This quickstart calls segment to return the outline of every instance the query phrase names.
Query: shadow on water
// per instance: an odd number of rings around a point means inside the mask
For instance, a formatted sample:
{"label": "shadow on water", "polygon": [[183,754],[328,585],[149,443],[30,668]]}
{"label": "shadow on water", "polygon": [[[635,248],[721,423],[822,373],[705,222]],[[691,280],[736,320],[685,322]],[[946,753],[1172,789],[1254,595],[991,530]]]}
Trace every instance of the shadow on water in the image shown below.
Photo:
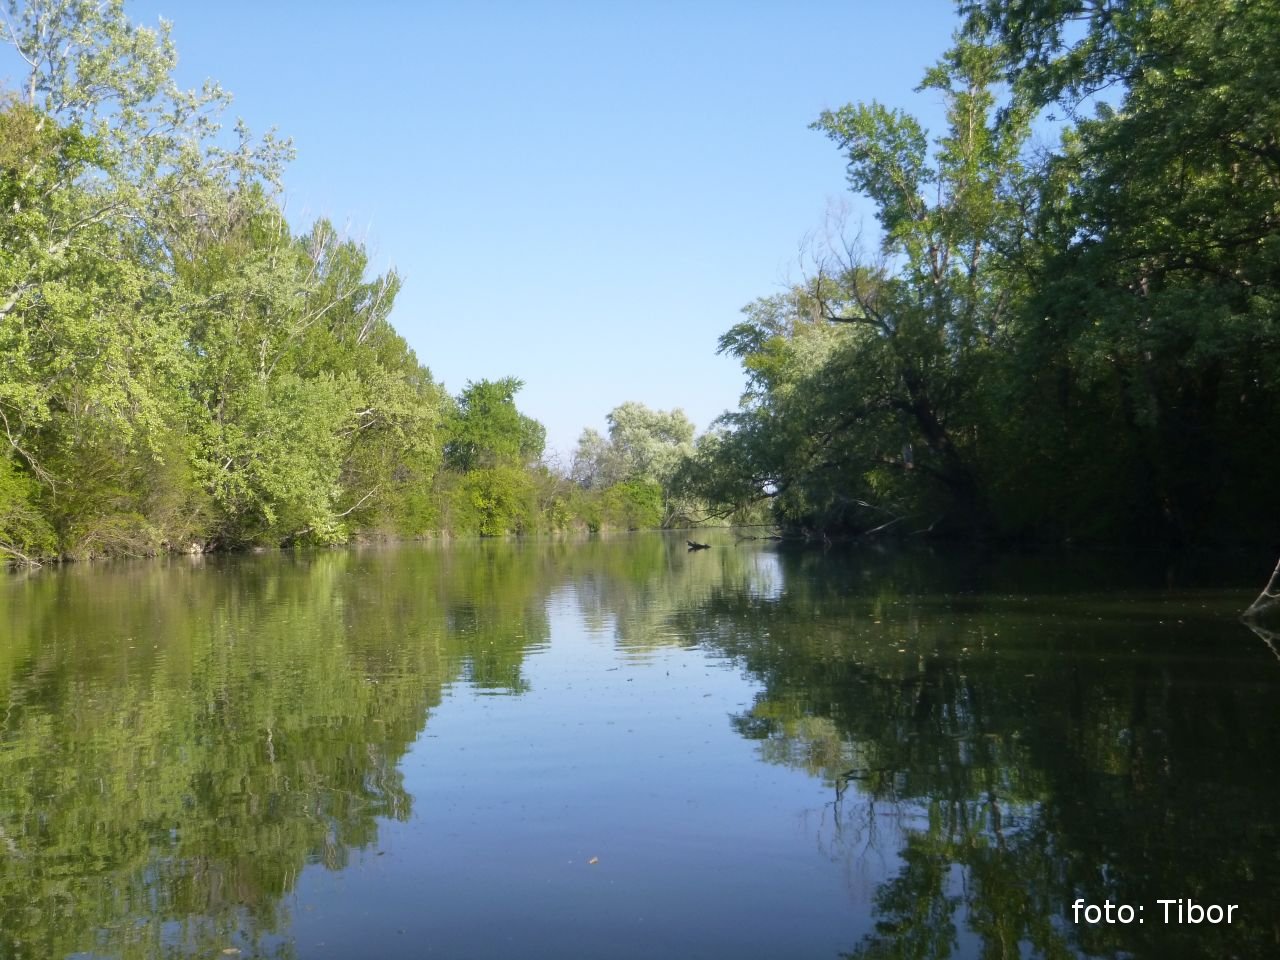
{"label": "shadow on water", "polygon": [[[1280,947],[1280,803],[1280,669],[1274,647],[1233,620],[1255,576],[1242,559],[1087,556],[1006,556],[919,551],[791,552],[736,545],[726,533],[709,550],[687,555],[682,539],[653,536],[579,543],[481,544],[130,564],[48,572],[2,585],[0,625],[0,957],[215,955],[232,945],[258,956],[294,957],[289,899],[306,868],[344,869],[354,852],[374,849],[382,823],[408,820],[415,806],[400,765],[452,688],[524,695],[530,657],[555,642],[551,608],[566,602],[585,631],[608,636],[623,663],[643,665],[666,649],[697,651],[739,665],[758,692],[728,720],[766,763],[803,771],[830,790],[814,827],[824,855],[872,883],[869,932],[847,957],[1272,957]],[[1158,922],[1158,898],[1242,905],[1233,924],[1208,929]],[[1069,911],[1074,900],[1144,905],[1143,925],[1075,925]]]}
{"label": "shadow on water", "polygon": [[[1036,956],[1265,957],[1280,948],[1280,926],[1274,906],[1280,887],[1280,732],[1280,666],[1235,618],[1247,593],[1220,589],[1232,574],[1201,558],[1174,570],[1150,557],[959,557],[925,551],[912,555],[860,551],[833,557],[799,553],[782,558],[786,592],[773,599],[750,598],[730,589],[689,617],[689,630],[715,625],[705,641],[745,664],[764,686],[751,708],[732,719],[740,734],[759,742],[761,757],[820,776],[832,787],[829,845],[855,861],[886,845],[899,864],[874,893],[875,931],[848,957]],[[1233,923],[1213,929],[1163,921],[1162,898],[1241,906]],[[1069,907],[1075,900],[1143,906],[1140,924],[1075,924]]]}

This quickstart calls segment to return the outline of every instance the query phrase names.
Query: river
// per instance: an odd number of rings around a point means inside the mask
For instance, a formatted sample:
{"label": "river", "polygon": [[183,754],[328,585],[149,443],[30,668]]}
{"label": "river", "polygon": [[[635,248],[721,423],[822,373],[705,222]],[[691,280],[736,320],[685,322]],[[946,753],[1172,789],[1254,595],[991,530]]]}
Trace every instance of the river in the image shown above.
{"label": "river", "polygon": [[0,583],[0,957],[609,958],[1275,957],[1280,954],[1280,656],[1235,619],[1270,570],[1270,559],[1069,554],[1045,556],[911,549],[791,550],[711,531],[711,550],[686,553],[682,537],[648,534],[574,542],[416,544],[331,551],[94,564],[8,575]]}

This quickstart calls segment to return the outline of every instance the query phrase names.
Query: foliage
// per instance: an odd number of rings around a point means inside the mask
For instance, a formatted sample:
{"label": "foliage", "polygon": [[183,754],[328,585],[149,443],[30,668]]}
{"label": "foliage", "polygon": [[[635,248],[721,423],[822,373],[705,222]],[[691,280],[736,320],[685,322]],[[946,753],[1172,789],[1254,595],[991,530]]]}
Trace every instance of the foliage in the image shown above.
{"label": "foliage", "polygon": [[656,411],[630,400],[614,408],[608,415],[609,435],[607,440],[591,429],[584,430],[574,454],[570,476],[584,490],[597,492],[599,502],[590,522],[594,529],[603,524],[632,529],[662,526],[687,525],[704,510],[701,500],[678,481],[678,473],[694,451],[694,426],[682,410]]}
{"label": "foliage", "polygon": [[545,446],[545,429],[536,421],[520,413],[515,404],[514,397],[524,384],[518,378],[507,378],[497,381],[469,382],[459,396],[448,426],[449,434],[445,447],[446,462],[452,468],[465,471],[505,464],[527,465],[538,460]]}
{"label": "foliage", "polygon": [[512,465],[501,465],[472,470],[461,477],[454,495],[453,527],[460,530],[473,531],[482,536],[498,536],[531,532],[536,529],[534,491],[530,476],[527,472]]}
{"label": "foliage", "polygon": [[[511,404],[518,380],[469,385],[455,406],[388,322],[401,279],[393,272],[371,277],[367,254],[322,219],[300,236],[290,228],[274,198],[291,147],[271,134],[255,141],[242,126],[226,138],[218,122],[229,97],[213,83],[196,92],[180,90],[171,79],[176,57],[164,23],[156,31],[131,25],[120,2],[13,3],[2,34],[30,69],[22,87],[0,99],[0,443],[4,444],[0,536],[6,557],[33,561],[53,555],[77,558],[249,544],[334,543],[361,531],[416,535],[438,529],[446,512],[433,495],[442,461],[460,470],[532,469],[543,451],[544,431]],[[472,499],[488,500],[475,529],[533,528],[523,506],[516,523],[498,522],[494,504],[524,503],[532,475],[521,478],[517,497],[502,470],[471,481]]]}
{"label": "foliage", "polygon": [[[1271,3],[1196,3],[1133,0],[1113,5],[1027,3],[1015,17],[996,6],[970,6],[968,27],[975,36],[1004,45],[1006,69],[1016,96],[1030,108],[1060,107],[1077,120],[1045,167],[1024,257],[1037,282],[1023,309],[1012,400],[1035,409],[1046,443],[1037,444],[1038,475],[1073,528],[1190,540],[1255,532],[1256,509],[1270,496],[1264,478],[1276,468],[1280,330],[1280,227],[1280,158],[1274,136],[1280,121],[1280,73],[1270,40],[1280,29],[1280,11]],[[1065,463],[1091,464],[1077,475],[1062,469]],[[1091,102],[1096,115],[1080,116]]]}
{"label": "foliage", "polygon": [[55,533],[39,509],[37,484],[8,458],[0,458],[0,558],[24,560],[48,554],[57,546]]}
{"label": "foliage", "polygon": [[[517,408],[518,378],[472,381],[451,398],[389,323],[401,277],[371,270],[367,252],[322,220],[299,232],[276,202],[289,142],[220,127],[229,96],[216,85],[181,90],[168,29],[132,25],[120,0],[12,0],[0,31],[27,71],[0,101],[0,552],[16,560],[345,541],[353,536],[522,533],[694,523],[709,517],[757,518],[766,502],[775,520],[811,532],[925,531],[982,536],[1190,541],[1274,538],[1275,520],[1256,521],[1280,452],[1280,154],[1280,70],[1272,51],[1280,10],[1260,0],[1034,0],[1016,5],[967,0],[958,38],[918,88],[946,104],[946,127],[933,138],[912,115],[871,101],[824,112],[813,125],[839,148],[851,188],[873,203],[880,237],[866,248],[841,233],[817,248],[803,282],[751,304],[719,345],[742,363],[747,385],[739,406],[699,439],[685,414],[624,402],[609,414],[607,436],[585,430],[568,471],[544,464],[545,428]],[[1027,146],[1033,122],[1052,109],[1067,118],[1052,150]]]}
{"label": "foliage", "polygon": [[885,522],[885,516],[942,511],[955,530],[984,526],[990,510],[981,477],[981,443],[990,413],[983,398],[1007,334],[1010,269],[997,244],[1015,228],[1024,172],[1019,153],[1028,131],[1025,116],[996,124],[991,86],[999,76],[993,51],[963,42],[927,75],[922,88],[939,92],[948,105],[948,129],[930,153],[926,134],[914,118],[871,102],[824,113],[814,126],[838,144],[847,159],[850,185],[873,200],[883,232],[879,254],[870,260],[847,242],[820,256],[814,276],[788,292],[758,301],[744,311],[747,318],[721,337],[720,350],[740,358],[749,381],[740,410],[722,419],[728,433],[703,445],[700,471],[719,502],[742,502],[753,494],[772,497],[778,515],[789,523],[858,530]]}
{"label": "foliage", "polygon": [[[1269,40],[1280,32],[1280,12],[1270,3],[1143,1],[964,3],[965,29],[919,89],[940,94],[947,106],[947,129],[933,143],[914,117],[870,102],[825,112],[814,125],[837,144],[847,161],[850,187],[873,202],[882,236],[872,256],[840,237],[816,257],[816,270],[792,291],[756,301],[719,346],[742,361],[748,387],[738,410],[725,416],[682,471],[690,487],[725,508],[769,498],[777,518],[794,526],[853,533],[903,523],[897,529],[1040,538],[1233,540],[1275,537],[1275,522],[1256,523],[1280,447],[1280,219],[1280,156],[1276,151],[1280,78]],[[1056,150],[1028,150],[1029,125],[1050,107],[1069,118]]]}
{"label": "foliage", "polygon": [[519,412],[514,399],[523,384],[516,377],[493,381],[469,382],[453,404],[446,421],[447,440],[444,445],[444,463],[448,470],[440,481],[448,512],[446,527],[454,531],[490,536],[538,532],[543,522],[542,506],[553,515],[549,521],[554,528],[564,522],[564,516],[556,511],[554,495],[540,504],[539,490],[543,469],[538,465],[545,446],[545,428],[537,421]]}
{"label": "foliage", "polygon": [[637,478],[620,482],[606,489],[603,498],[603,518],[606,523],[630,530],[659,527],[663,521],[662,489],[656,482]]}

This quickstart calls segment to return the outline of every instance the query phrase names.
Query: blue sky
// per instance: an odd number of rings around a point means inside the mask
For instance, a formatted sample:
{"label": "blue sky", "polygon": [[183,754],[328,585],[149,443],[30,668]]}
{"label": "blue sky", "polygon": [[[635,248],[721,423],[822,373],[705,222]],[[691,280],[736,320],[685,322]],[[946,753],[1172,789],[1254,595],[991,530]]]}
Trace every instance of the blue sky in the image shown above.
{"label": "blue sky", "polygon": [[[936,95],[913,93],[922,73],[946,48],[957,21],[950,0],[823,3],[689,2],[257,3],[141,0],[128,6],[135,21],[172,20],[184,85],[215,79],[236,96],[232,112],[258,131],[273,126],[294,139],[298,157],[286,175],[288,215],[298,228],[323,215],[367,245],[379,270],[394,265],[407,280],[391,319],[425,364],[455,394],[467,380],[515,375],[526,381],[519,406],[547,426],[549,445],[568,454],[584,425],[603,430],[606,412],[625,400],[686,411],[702,431],[718,413],[736,404],[743,380],[735,361],[715,355],[716,338],[738,320],[740,307],[799,276],[798,254],[805,235],[821,228],[829,202],[846,196],[843,162],[834,144],[807,128],[822,109],[870,98],[911,109],[936,130],[940,111]],[[875,227],[865,206],[854,206],[854,219]]]}

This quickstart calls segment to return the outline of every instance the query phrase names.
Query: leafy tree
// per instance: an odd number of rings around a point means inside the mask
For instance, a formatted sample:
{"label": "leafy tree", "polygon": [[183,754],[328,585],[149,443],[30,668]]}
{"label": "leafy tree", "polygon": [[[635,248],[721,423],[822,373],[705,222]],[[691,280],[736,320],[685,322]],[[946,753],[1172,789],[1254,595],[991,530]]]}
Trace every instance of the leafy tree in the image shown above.
{"label": "leafy tree", "polygon": [[612,452],[608,441],[592,428],[585,428],[579,439],[573,455],[570,475],[574,482],[585,489],[594,489],[602,487],[611,482],[613,469]]}
{"label": "leafy tree", "polygon": [[6,559],[31,562],[32,558],[50,554],[56,549],[56,535],[39,508],[37,486],[30,476],[18,468],[9,457],[0,458],[0,559]]}
{"label": "leafy tree", "polygon": [[[731,432],[706,450],[743,465],[739,480],[720,487],[773,496],[783,517],[799,524],[856,529],[885,521],[883,513],[943,511],[953,529],[980,529],[988,524],[990,508],[982,470],[982,439],[988,416],[986,393],[1008,327],[1011,278],[998,244],[1017,227],[1024,170],[1019,156],[1028,128],[1024,111],[995,122],[992,86],[1000,77],[995,51],[963,41],[926,75],[922,88],[939,92],[948,104],[948,127],[931,154],[926,133],[914,118],[876,103],[852,105],[822,115],[814,126],[838,144],[848,161],[849,185],[874,201],[883,234],[879,259],[868,261],[849,243],[820,261],[815,277],[785,294],[759,301],[744,311],[748,317],[722,337],[719,348],[742,359],[749,383],[741,409],[723,420]],[[726,472],[707,465],[707,477]]]}
{"label": "leafy tree", "polygon": [[277,210],[264,200],[228,229],[202,237],[180,270],[191,303],[189,339],[195,350],[195,393],[199,407],[193,427],[200,435],[198,469],[223,510],[222,536],[230,540],[342,540],[346,534],[345,518],[363,509],[363,519],[391,511],[393,527],[395,495],[411,481],[425,485],[438,459],[436,433],[443,397],[386,319],[399,284],[395,275],[365,280],[367,258],[360,246],[340,239],[328,222],[319,221],[308,235],[293,239]]}
{"label": "leafy tree", "polygon": [[256,142],[239,126],[229,147],[219,131],[219,115],[230,99],[213,83],[198,92],[180,90],[171,79],[176,57],[165,23],[155,30],[131,25],[120,2],[12,2],[0,33],[29,68],[21,89],[0,100],[0,413],[7,478],[0,502],[0,539],[8,554],[34,559],[54,552],[79,557],[256,542],[341,541],[357,526],[418,533],[436,521],[436,512],[421,500],[440,462],[444,394],[387,321],[400,281],[395,272],[369,279],[366,253],[322,221],[295,238],[273,199],[290,146],[270,134]]}
{"label": "leafy tree", "polygon": [[465,471],[505,464],[529,465],[541,457],[545,444],[545,428],[535,420],[520,413],[513,399],[524,384],[518,378],[509,377],[496,381],[483,380],[468,383],[457,399],[455,411],[449,422],[449,438],[445,446],[446,463],[455,469]]}
{"label": "leafy tree", "polygon": [[584,430],[575,452],[571,475],[584,489],[604,491],[601,518],[629,529],[671,525],[675,520],[686,520],[699,511],[696,500],[678,495],[675,489],[676,476],[681,465],[694,451],[694,426],[682,410],[655,411],[638,402],[625,402],[608,413],[609,436],[607,440],[591,429]]}
{"label": "leafy tree", "polygon": [[1078,3],[965,4],[969,34],[999,50],[1012,91],[1027,109],[1061,109],[1076,121],[1043,173],[1022,259],[1036,292],[1024,309],[1014,403],[1037,411],[1038,428],[1051,442],[1023,445],[1040,456],[1037,484],[1059,491],[1054,505],[1074,528],[1114,533],[1119,518],[1131,535],[1162,534],[1182,541],[1255,530],[1256,506],[1270,497],[1263,478],[1273,471],[1278,440],[1280,277],[1280,159],[1274,132],[1280,124],[1280,74],[1271,40],[1280,32],[1280,9],[1270,2],[1184,2],[1136,0]]}
{"label": "leafy tree", "polygon": [[165,235],[181,223],[216,217],[225,197],[239,185],[256,182],[275,183],[290,147],[271,136],[256,142],[240,127],[235,148],[219,146],[217,114],[229,98],[213,84],[198,92],[181,91],[171,79],[176,57],[165,26],[158,31],[132,26],[119,1],[15,2],[0,32],[29,68],[18,102],[10,105],[5,119],[4,210],[0,217],[6,252],[0,271],[0,319],[6,322],[6,352],[16,356],[0,392],[11,446],[38,477],[49,482],[22,439],[59,410],[89,408],[115,419],[117,431],[154,428],[168,419],[163,395],[145,374],[145,362],[158,352],[172,354],[177,341],[172,315],[165,312]]}
{"label": "leafy tree", "polygon": [[175,57],[166,32],[133,28],[119,3],[12,3],[0,32],[30,69],[21,90],[0,108],[0,249],[0,413],[11,460],[26,477],[30,497],[56,529],[62,551],[87,556],[104,550],[151,551],[184,534],[198,508],[172,510],[174,498],[157,486],[182,474],[168,469],[168,458],[185,456],[182,406],[187,378],[184,332],[176,301],[169,238],[183,217],[192,221],[215,217],[229,191],[252,181],[272,183],[289,148],[271,137],[254,144],[243,131],[233,150],[216,145],[216,114],[226,97],[213,86],[200,93],[181,92],[170,79]]}
{"label": "leafy tree", "polygon": [[638,479],[664,486],[669,483],[679,461],[692,451],[694,427],[682,410],[655,411],[637,402],[626,402],[613,409],[607,416],[613,470],[620,479]]}
{"label": "leafy tree", "polygon": [[462,529],[473,530],[483,536],[498,536],[534,532],[537,520],[532,477],[528,471],[509,465],[499,465],[472,470],[463,476],[458,491],[461,501],[461,508],[456,515]]}
{"label": "leafy tree", "polygon": [[[545,470],[538,465],[545,445],[545,429],[539,422],[519,412],[514,398],[523,384],[518,378],[506,378],[496,381],[468,382],[447,417],[443,464],[450,470],[440,480],[438,494],[449,511],[444,525],[453,530],[491,536],[534,532],[541,525],[540,486]],[[546,498],[547,507],[554,509],[557,497]]]}
{"label": "leafy tree", "polygon": [[611,524],[629,530],[650,529],[663,526],[666,515],[663,500],[663,490],[657,483],[637,478],[620,482],[611,486],[604,491],[602,501],[604,519]]}

